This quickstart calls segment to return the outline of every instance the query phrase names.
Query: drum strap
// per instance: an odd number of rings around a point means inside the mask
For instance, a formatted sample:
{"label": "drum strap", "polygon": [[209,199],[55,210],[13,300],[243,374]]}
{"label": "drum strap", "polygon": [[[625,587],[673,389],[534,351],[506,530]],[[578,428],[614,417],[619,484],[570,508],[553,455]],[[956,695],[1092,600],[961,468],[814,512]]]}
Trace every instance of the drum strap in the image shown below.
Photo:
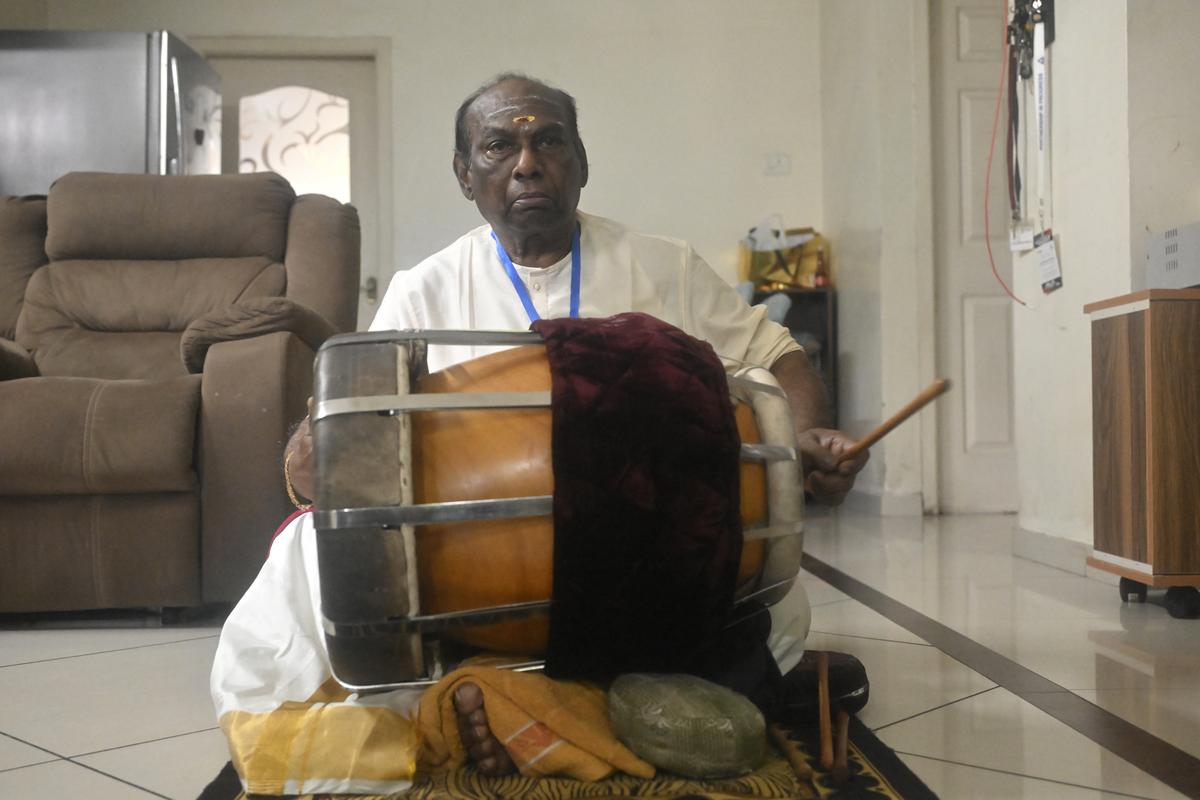
{"label": "drum strap", "polygon": [[730,617],[741,550],[739,439],[723,367],[710,346],[649,315],[633,313],[608,318],[540,320],[532,326],[545,338],[552,379],[552,446],[555,530],[553,588],[546,672],[553,677],[604,681],[630,671],[689,671],[699,651]]}

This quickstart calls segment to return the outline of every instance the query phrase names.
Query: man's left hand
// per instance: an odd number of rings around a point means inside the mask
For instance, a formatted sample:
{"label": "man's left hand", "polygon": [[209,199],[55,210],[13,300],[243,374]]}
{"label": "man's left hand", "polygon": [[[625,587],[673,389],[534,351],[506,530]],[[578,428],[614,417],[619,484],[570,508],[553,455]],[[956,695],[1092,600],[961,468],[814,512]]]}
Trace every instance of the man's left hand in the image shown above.
{"label": "man's left hand", "polygon": [[865,450],[849,459],[841,460],[844,453],[857,442],[838,430],[819,428],[812,428],[797,435],[797,445],[801,454],[805,480],[805,489],[813,494],[819,502],[829,505],[839,505],[853,486],[857,475],[869,460],[869,450]]}

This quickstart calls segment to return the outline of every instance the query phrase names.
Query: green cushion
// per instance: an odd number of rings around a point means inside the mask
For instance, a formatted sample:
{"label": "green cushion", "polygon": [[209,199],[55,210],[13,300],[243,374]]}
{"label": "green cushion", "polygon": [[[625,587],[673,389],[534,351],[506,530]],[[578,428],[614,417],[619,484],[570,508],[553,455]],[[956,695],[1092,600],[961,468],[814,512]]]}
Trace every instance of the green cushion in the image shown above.
{"label": "green cushion", "polygon": [[618,738],[637,755],[661,769],[694,778],[716,778],[750,772],[762,762],[767,752],[765,721],[756,707],[742,695],[697,677],[683,674],[626,674],[615,680],[609,692],[609,711],[614,730]]}

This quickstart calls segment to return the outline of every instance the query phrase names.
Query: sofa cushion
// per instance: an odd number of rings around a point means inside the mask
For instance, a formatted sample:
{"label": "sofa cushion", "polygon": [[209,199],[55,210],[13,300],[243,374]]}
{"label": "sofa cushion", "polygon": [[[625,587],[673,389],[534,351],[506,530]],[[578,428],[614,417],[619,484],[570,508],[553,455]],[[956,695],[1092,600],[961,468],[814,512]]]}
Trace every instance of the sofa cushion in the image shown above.
{"label": "sofa cushion", "polygon": [[0,337],[12,339],[27,283],[36,269],[47,262],[44,247],[47,227],[46,218],[46,199],[42,197],[0,197]]}
{"label": "sofa cushion", "polygon": [[0,496],[0,553],[0,612],[37,612],[146,606],[188,606],[200,603],[199,568],[198,497],[192,492],[169,493],[11,497]]}
{"label": "sofa cushion", "polygon": [[226,258],[258,256],[281,262],[284,257],[289,210],[296,197],[287,181],[272,173],[201,176],[169,176],[96,173],[71,173],[57,180],[49,190],[46,252],[51,260],[128,258],[169,260],[214,257]]}
{"label": "sofa cushion", "polygon": [[199,375],[156,381],[108,381],[79,378],[32,378],[0,382],[0,443],[0,495],[23,495],[96,494],[186,491],[195,489],[194,455],[200,391]]}
{"label": "sofa cushion", "polygon": [[175,261],[57,261],[40,268],[29,281],[24,308],[17,325],[16,341],[33,354],[42,375],[144,379],[169,377],[185,373],[178,356],[180,333],[195,319],[228,306],[241,299],[282,294],[287,286],[283,265],[262,257],[231,259],[202,259]]}

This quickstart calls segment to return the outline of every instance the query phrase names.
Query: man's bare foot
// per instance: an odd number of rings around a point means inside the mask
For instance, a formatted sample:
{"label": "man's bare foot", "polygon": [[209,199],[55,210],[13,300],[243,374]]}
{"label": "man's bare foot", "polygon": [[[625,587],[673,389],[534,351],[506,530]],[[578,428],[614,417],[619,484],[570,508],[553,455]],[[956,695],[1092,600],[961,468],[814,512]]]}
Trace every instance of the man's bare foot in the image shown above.
{"label": "man's bare foot", "polygon": [[515,771],[514,764],[503,746],[493,735],[488,724],[483,702],[483,693],[477,685],[470,683],[465,683],[456,690],[454,696],[455,707],[458,714],[458,724],[461,740],[470,758],[482,774],[495,777],[505,775]]}

